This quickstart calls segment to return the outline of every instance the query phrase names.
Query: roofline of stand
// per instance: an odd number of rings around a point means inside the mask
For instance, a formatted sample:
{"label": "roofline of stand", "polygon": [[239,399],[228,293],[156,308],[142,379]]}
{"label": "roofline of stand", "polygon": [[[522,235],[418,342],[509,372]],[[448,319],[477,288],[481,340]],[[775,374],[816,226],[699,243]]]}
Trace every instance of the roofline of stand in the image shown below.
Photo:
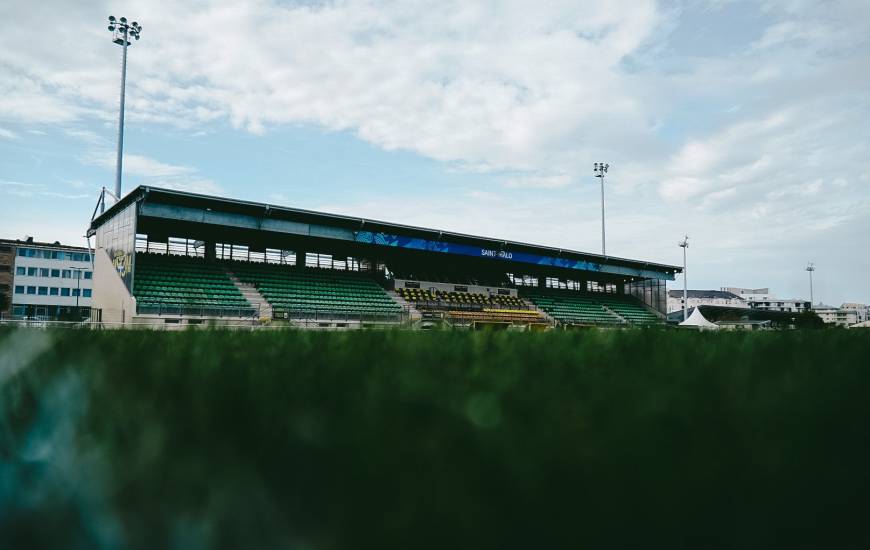
{"label": "roofline of stand", "polygon": [[367,218],[363,218],[271,204],[195,193],[150,186],[140,185],[92,221],[87,232],[88,236],[93,235],[98,227],[104,223],[122,209],[140,199],[147,200],[147,196],[153,192],[166,195],[258,209],[262,209],[266,213],[281,212],[355,224],[362,228],[366,225],[374,225],[386,228],[427,234],[442,239],[453,237],[470,240],[486,242],[504,247],[519,247],[548,252],[557,256],[568,255],[591,258],[601,263],[616,263],[623,262],[631,264],[681,273],[683,269],[679,266],[593,253],[482,236],[408,225]]}

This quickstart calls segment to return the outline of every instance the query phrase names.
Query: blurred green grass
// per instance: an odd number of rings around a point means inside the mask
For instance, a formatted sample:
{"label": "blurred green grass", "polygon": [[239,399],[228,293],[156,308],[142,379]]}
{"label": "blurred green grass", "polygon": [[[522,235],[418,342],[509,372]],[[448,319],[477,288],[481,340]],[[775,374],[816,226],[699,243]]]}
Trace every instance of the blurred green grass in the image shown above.
{"label": "blurred green grass", "polygon": [[574,548],[870,548],[867,518],[870,490],[870,331],[831,331],[708,334],[656,330],[526,334],[445,332],[284,332],[4,331],[0,331],[0,540],[11,541],[10,548],[342,548],[375,547]]}

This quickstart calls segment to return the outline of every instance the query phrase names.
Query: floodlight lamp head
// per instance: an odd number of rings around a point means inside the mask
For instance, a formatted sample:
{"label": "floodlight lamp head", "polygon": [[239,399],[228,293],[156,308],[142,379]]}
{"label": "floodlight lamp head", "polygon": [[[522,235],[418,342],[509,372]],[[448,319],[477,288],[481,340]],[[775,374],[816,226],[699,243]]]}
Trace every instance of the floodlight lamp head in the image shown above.
{"label": "floodlight lamp head", "polygon": [[112,22],[116,21],[116,18],[113,16],[109,16],[108,18],[110,22]]}
{"label": "floodlight lamp head", "polygon": [[127,23],[127,21],[126,17],[121,17],[120,20],[121,23]]}

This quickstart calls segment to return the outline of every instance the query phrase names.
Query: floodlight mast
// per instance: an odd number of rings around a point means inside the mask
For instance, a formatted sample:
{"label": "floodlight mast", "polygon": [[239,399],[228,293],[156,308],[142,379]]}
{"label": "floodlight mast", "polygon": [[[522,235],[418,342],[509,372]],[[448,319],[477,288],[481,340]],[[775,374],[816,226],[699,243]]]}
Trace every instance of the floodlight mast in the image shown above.
{"label": "floodlight mast", "polygon": [[117,158],[116,165],[115,192],[116,202],[121,196],[123,144],[125,105],[125,92],[127,57],[127,49],[130,44],[129,38],[139,40],[142,27],[136,22],[128,23],[127,18],[121,16],[118,20],[113,16],[109,16],[108,30],[113,33],[113,43],[123,46],[121,73],[120,100],[118,131]]}
{"label": "floodlight mast", "polygon": [[812,311],[814,302],[813,291],[813,273],[816,269],[813,262],[809,262],[806,268],[805,268],[808,273],[809,271],[810,293],[810,308]]}
{"label": "floodlight mast", "polygon": [[609,168],[609,164],[596,162],[594,165],[594,177],[600,178],[601,188],[601,215],[602,237],[602,255],[606,255],[605,238],[605,210],[604,187],[604,178]]}
{"label": "floodlight mast", "polygon": [[686,321],[688,316],[687,313],[687,270],[686,253],[689,246],[688,239],[689,239],[688,235],[685,235],[683,240],[677,244],[683,249],[683,277],[684,281],[683,304],[683,321]]}

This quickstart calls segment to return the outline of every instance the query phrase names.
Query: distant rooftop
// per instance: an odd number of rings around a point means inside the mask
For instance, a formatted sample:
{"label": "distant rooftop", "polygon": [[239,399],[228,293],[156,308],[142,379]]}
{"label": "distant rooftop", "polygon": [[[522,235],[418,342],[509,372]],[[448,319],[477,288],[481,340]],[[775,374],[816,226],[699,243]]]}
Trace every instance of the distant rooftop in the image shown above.
{"label": "distant rooftop", "polygon": [[76,246],[63,244],[58,241],[52,243],[37,241],[30,237],[25,237],[25,239],[0,239],[0,244],[6,244],[13,245],[17,247],[31,247],[54,248],[62,248],[68,250],[75,250],[88,251],[87,247]]}
{"label": "distant rooftop", "polygon": [[[717,298],[722,299],[741,299],[739,296],[731,292],[719,290],[687,290],[687,298],[702,299],[713,299]],[[683,298],[683,290],[670,290],[667,295],[672,298]]]}

